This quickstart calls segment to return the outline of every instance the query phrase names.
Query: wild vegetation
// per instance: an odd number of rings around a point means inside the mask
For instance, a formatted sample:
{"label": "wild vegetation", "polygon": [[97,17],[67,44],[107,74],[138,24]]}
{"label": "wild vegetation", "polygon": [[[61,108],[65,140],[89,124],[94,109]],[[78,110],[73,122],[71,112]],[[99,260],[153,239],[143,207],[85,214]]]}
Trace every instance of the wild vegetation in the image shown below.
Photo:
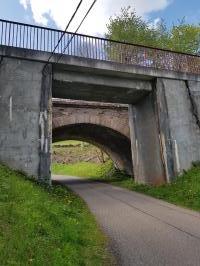
{"label": "wild vegetation", "polygon": [[29,265],[69,266],[80,265],[111,265],[112,260],[107,250],[107,240],[103,235],[96,222],[83,201],[66,188],[56,185],[52,187],[43,187],[34,182],[29,180],[22,174],[11,170],[4,166],[0,165],[0,264],[3,266],[18,265],[22,266]]}
{"label": "wild vegetation", "polygon": [[53,144],[53,149],[52,158],[53,162],[60,164],[70,164],[77,163],[81,161],[97,163],[102,163],[106,162],[109,158],[104,152],[95,146],[88,143],[83,142],[79,141],[73,141],[69,140],[69,141],[58,142]]}
{"label": "wild vegetation", "polygon": [[149,22],[138,16],[134,10],[129,7],[123,8],[119,14],[112,17],[107,25],[107,31],[106,38],[137,44],[162,48],[173,50],[175,51],[196,54],[200,52],[200,25],[190,24],[186,23],[184,18],[179,21],[175,24],[170,27],[168,27],[163,19],[158,20],[155,24]]}

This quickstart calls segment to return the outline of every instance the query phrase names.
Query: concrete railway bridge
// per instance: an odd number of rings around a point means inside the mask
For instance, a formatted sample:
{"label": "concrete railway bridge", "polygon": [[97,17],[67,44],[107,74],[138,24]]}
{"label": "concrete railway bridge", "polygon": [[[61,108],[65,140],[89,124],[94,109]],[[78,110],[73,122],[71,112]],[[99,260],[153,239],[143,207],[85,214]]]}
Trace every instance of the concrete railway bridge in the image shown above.
{"label": "concrete railway bridge", "polygon": [[[0,20],[0,157],[0,161],[16,169],[21,170],[43,182],[50,182],[51,177],[52,109],[52,97],[56,98],[80,100],[127,104],[130,133],[131,160],[135,179],[141,183],[160,184],[171,181],[178,174],[184,170],[190,168],[193,161],[200,161],[200,57],[193,55],[146,47],[88,36],[41,27],[2,20]],[[111,149],[111,143],[119,150],[122,145],[116,141],[113,132],[117,132],[112,127],[106,147]],[[103,131],[95,132],[91,127],[86,131],[100,134],[93,140],[96,141],[99,137],[99,144],[104,145],[107,140],[102,140]],[[50,54],[62,35],[64,35],[54,54]],[[119,131],[120,139],[125,142],[126,135]],[[78,130],[74,128],[66,134],[78,134]],[[56,133],[53,138],[62,138],[62,134]],[[80,132],[85,130],[79,127]],[[126,153],[122,150],[121,154]]]}

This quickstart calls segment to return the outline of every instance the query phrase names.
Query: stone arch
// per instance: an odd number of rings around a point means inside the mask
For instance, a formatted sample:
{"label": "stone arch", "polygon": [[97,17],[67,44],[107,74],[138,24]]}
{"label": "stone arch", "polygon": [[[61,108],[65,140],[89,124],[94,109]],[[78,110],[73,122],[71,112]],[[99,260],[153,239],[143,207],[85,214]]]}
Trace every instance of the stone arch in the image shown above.
{"label": "stone arch", "polygon": [[129,138],[130,138],[130,134],[128,114],[128,107],[123,105],[116,105],[105,103],[84,102],[82,101],[62,100],[64,101],[54,99],[53,104],[53,114],[52,125],[53,129],[67,125],[71,124],[91,124],[108,127],[122,134]]}
{"label": "stone arch", "polygon": [[64,140],[79,140],[87,142],[97,146],[107,153],[113,161],[118,169],[123,170],[132,175],[133,171],[132,167],[131,146],[130,139],[124,135],[110,128],[103,126],[93,124],[85,123],[78,124],[72,124],[59,127],[53,129],[52,136],[53,142]]}

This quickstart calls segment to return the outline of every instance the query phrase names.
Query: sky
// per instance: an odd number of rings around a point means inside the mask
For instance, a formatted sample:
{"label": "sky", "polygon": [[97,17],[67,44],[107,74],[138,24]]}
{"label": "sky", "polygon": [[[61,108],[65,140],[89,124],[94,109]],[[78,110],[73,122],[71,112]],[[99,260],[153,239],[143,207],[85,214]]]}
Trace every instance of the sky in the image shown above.
{"label": "sky", "polygon": [[[130,6],[135,9],[137,14],[153,24],[161,18],[165,19],[168,26],[170,26],[185,17],[185,22],[197,24],[200,23],[200,0],[97,0],[97,2],[86,20],[78,32],[81,33],[91,35],[104,36],[106,29],[106,24],[109,20],[109,17],[119,13],[121,8],[124,7]],[[80,0],[0,0],[0,18],[4,19],[33,24],[64,29],[79,1]],[[75,19],[68,30],[74,32],[77,26],[80,22],[93,0],[83,0],[81,7]]]}

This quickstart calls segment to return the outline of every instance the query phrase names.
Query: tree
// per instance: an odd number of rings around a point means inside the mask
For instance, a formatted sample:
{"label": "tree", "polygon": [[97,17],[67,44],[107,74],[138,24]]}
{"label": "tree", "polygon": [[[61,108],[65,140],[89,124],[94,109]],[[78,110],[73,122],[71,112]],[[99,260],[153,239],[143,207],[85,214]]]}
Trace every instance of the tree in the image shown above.
{"label": "tree", "polygon": [[170,49],[175,50],[181,52],[185,52],[195,54],[199,52],[200,44],[200,26],[198,25],[183,24],[181,23],[180,25],[174,26],[172,27],[170,37],[169,44],[168,44]]}
{"label": "tree", "polygon": [[200,49],[200,25],[186,24],[183,19],[178,25],[174,25],[168,29],[163,19],[154,26],[144,20],[136,14],[135,10],[131,11],[130,7],[122,8],[120,14],[110,18],[109,22],[107,25],[107,32],[106,37],[110,39],[142,45],[168,49],[177,51],[181,52],[192,53],[196,54]]}
{"label": "tree", "polygon": [[127,42],[143,45],[150,46],[156,46],[161,43],[164,38],[168,39],[168,33],[165,26],[164,21],[160,22],[157,27],[152,27],[145,21],[141,17],[137,16],[135,10],[131,11],[130,5],[129,7],[121,9],[121,13],[115,17],[111,17],[109,22],[107,25],[107,29],[108,31],[106,35],[107,38]]}

